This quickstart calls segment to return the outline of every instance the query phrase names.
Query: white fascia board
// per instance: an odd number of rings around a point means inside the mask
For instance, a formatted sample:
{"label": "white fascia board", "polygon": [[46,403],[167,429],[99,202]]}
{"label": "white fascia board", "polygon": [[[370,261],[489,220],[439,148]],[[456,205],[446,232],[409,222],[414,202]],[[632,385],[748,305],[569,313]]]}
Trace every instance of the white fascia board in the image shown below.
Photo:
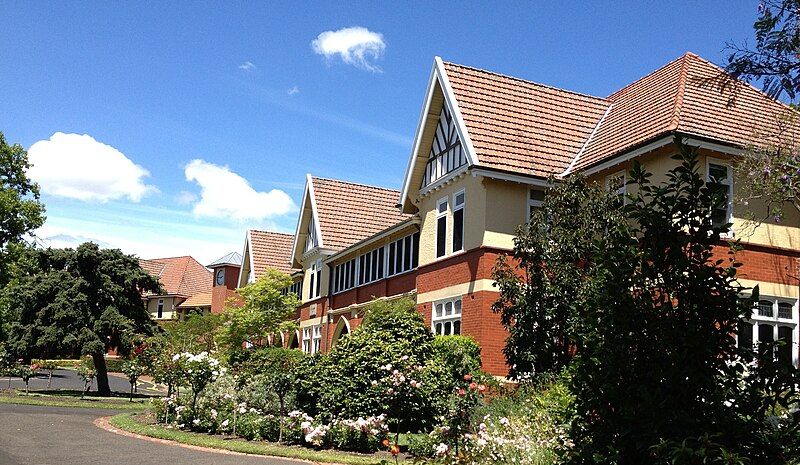
{"label": "white fascia board", "polygon": [[311,183],[311,175],[306,173],[306,183],[303,194],[301,202],[301,206],[297,222],[296,231],[294,237],[292,249],[291,254],[291,261],[292,265],[294,265],[298,243],[300,236],[300,230],[306,207],[306,197],[308,196]]}
{"label": "white fascia board", "polygon": [[[584,174],[588,176],[638,157],[657,149],[669,145],[673,140],[676,134],[669,134],[644,146],[620,156],[615,157],[605,162],[585,170]],[[722,144],[711,142],[683,134],[682,137],[685,144],[718,152],[733,155],[740,155],[743,153],[742,149]]]}
{"label": "white fascia board", "polygon": [[400,198],[398,204],[400,205],[401,211],[404,208],[406,199],[408,197],[411,180],[416,163],[417,154],[421,141],[422,134],[430,107],[435,88],[436,80],[436,64],[433,65],[430,75],[425,100],[420,115],[409,160],[407,166]]}
{"label": "white fascia board", "polygon": [[[248,229],[246,233],[245,242],[242,256],[248,258],[249,266],[252,274],[253,270],[253,264],[252,253],[249,253],[249,249],[251,240],[251,230]],[[241,265],[237,282],[239,287],[243,287],[242,284],[242,279],[244,270],[244,266]]]}
{"label": "white fascia board", "polygon": [[399,205],[403,209],[410,191],[410,186],[423,133],[430,107],[436,84],[438,83],[443,93],[443,104],[448,106],[456,123],[455,128],[464,149],[469,166],[479,166],[478,159],[457,101],[445,69],[443,61],[440,57],[436,56],[434,60],[434,65],[430,76],[425,103],[422,110],[416,131],[411,154],[407,168]]}
{"label": "white fascia board", "polygon": [[315,197],[312,178],[310,174],[307,174],[307,183],[310,189],[308,189],[311,205],[311,211],[314,224],[317,238],[318,242],[317,247],[321,249],[324,248],[324,241],[323,237],[321,233],[321,229]]}
{"label": "white fascia board", "polygon": [[516,174],[496,171],[478,167],[473,169],[472,170],[472,176],[480,176],[488,178],[525,184],[534,186],[547,187],[549,186],[548,181],[539,177]]}

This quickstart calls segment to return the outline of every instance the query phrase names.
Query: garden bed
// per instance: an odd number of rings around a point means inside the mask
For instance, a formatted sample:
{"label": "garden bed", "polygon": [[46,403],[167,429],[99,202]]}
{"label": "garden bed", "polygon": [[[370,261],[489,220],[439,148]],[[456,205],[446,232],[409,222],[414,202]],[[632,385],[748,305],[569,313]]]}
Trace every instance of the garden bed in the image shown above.
{"label": "garden bed", "polygon": [[[124,413],[111,417],[109,422],[112,426],[128,432],[154,438],[173,441],[184,444],[249,454],[299,459],[317,462],[353,465],[366,465],[379,464],[383,461],[390,461],[394,463],[394,459],[387,451],[369,455],[331,450],[318,450],[300,446],[291,446],[262,441],[249,441],[228,435],[216,435],[190,432],[157,424],[151,412],[141,413]],[[400,458],[399,463],[411,463]]]}

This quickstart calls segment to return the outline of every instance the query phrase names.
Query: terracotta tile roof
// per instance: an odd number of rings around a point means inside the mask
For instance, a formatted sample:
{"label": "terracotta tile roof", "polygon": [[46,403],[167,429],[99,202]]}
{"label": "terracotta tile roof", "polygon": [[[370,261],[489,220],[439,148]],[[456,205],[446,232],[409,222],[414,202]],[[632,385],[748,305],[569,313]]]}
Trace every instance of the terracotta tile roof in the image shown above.
{"label": "terracotta tile roof", "polygon": [[210,307],[212,303],[212,292],[203,292],[194,295],[190,297],[180,304],[179,303],[178,308],[206,307]]}
{"label": "terracotta tile roof", "polygon": [[313,188],[322,240],[324,248],[340,250],[381,231],[410,217],[410,215],[402,214],[397,206],[397,201],[400,191],[336,180],[312,177]]}
{"label": "terracotta tile roof", "polygon": [[193,258],[189,256],[151,259],[140,259],[139,264],[152,275],[158,278],[166,294],[174,295],[191,296],[203,292],[210,292],[212,287],[212,273],[205,267]]}
{"label": "terracotta tile roof", "polygon": [[481,165],[517,173],[541,176],[586,168],[659,138],[678,132],[728,144],[742,146],[760,141],[760,136],[775,134],[778,129],[777,116],[788,112],[787,106],[770,98],[750,85],[739,83],[734,99],[730,91],[720,89],[720,84],[725,78],[724,70],[690,52],[605,98],[587,96],[481,70],[445,62],[445,68]]}
{"label": "terracotta tile roof", "polygon": [[255,230],[249,230],[250,244],[250,252],[253,265],[253,275],[256,279],[261,276],[267,268],[273,268],[279,271],[287,274],[293,272],[290,263],[291,253],[294,239],[294,235],[267,231]]}
{"label": "terracotta tile roof", "polygon": [[585,142],[609,106],[608,102],[601,98],[580,94],[490,72],[444,62],[445,69],[481,165],[508,171],[541,176],[561,172],[568,166]]}

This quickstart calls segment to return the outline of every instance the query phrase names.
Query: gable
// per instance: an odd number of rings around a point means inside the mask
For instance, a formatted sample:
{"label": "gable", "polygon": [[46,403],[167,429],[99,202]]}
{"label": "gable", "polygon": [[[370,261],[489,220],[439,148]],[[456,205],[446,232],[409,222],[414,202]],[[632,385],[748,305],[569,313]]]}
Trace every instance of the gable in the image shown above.
{"label": "gable", "polygon": [[425,167],[424,176],[420,188],[423,188],[440,179],[450,173],[467,164],[466,154],[461,142],[452,113],[446,102],[443,102],[431,143],[427,162]]}

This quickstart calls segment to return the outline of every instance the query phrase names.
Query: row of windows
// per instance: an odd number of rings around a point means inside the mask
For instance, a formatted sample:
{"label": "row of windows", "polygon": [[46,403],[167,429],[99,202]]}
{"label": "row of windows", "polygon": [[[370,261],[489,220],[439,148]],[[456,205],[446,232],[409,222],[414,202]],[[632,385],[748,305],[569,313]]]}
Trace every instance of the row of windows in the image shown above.
{"label": "row of windows", "polygon": [[385,246],[373,250],[346,262],[335,266],[333,270],[333,293],[338,293],[388,277],[408,271],[418,266],[419,233],[413,234],[396,240]]}
{"label": "row of windows", "polygon": [[775,298],[762,298],[757,302],[749,320],[739,324],[737,342],[740,347],[758,350],[759,344],[780,341],[784,344],[777,346],[775,355],[778,360],[788,364],[797,363],[793,356],[796,352],[797,342],[795,335],[797,323],[795,317],[795,303]]}
{"label": "row of windows", "polygon": [[302,295],[302,286],[303,282],[301,280],[295,282],[290,286],[285,288],[281,291],[282,295],[295,294],[298,298],[298,299],[302,298],[301,293]]}
{"label": "row of windows", "polygon": [[[464,227],[465,195],[465,191],[461,191],[454,194],[452,200],[452,214],[453,220],[452,243],[452,253],[460,251],[464,249]],[[448,198],[444,198],[437,201],[436,246],[436,258],[446,256],[447,228]]]}

